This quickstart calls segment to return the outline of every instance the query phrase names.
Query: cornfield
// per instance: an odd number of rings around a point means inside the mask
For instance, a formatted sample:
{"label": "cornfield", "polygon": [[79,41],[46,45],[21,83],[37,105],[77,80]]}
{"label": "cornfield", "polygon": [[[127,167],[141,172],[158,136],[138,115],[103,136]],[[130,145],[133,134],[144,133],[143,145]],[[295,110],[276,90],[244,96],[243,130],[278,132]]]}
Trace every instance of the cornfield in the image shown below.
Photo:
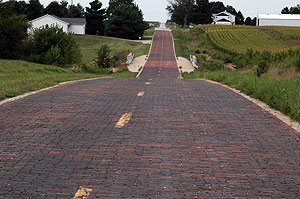
{"label": "cornfield", "polygon": [[205,25],[201,26],[197,26],[195,30],[200,33],[205,34],[206,38],[218,49],[226,52],[232,54],[241,54],[245,53],[248,49],[252,49],[255,51],[262,51],[266,50],[275,53],[286,51],[290,49],[300,48],[300,28],[294,27],[263,27],[241,26],[232,26],[210,25]]}

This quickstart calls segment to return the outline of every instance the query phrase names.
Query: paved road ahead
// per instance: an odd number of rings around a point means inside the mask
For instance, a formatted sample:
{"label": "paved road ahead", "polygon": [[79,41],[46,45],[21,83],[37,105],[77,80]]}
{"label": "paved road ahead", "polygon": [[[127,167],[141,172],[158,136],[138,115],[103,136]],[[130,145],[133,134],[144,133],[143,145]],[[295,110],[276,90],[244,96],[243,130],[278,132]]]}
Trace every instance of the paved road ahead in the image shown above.
{"label": "paved road ahead", "polygon": [[197,80],[179,80],[173,49],[171,33],[158,31],[155,35],[152,51],[148,62],[139,79],[102,79],[71,84],[39,93],[0,107],[0,198],[7,199],[32,198],[36,199],[47,198],[79,198],[90,193],[89,198],[246,198],[300,198],[300,135],[271,115],[235,93],[220,86]]}

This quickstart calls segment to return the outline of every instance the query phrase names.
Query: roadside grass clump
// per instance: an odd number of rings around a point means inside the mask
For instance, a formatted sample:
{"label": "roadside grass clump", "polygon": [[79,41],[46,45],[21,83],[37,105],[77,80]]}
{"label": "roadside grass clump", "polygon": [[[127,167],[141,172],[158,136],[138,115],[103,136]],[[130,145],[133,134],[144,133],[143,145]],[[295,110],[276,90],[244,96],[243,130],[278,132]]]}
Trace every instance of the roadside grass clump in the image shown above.
{"label": "roadside grass clump", "polygon": [[277,80],[265,77],[258,78],[252,75],[247,74],[243,74],[237,71],[229,71],[225,70],[223,71],[217,71],[213,72],[205,71],[197,71],[190,73],[184,73],[183,77],[187,79],[191,78],[193,79],[198,78],[202,78],[211,80],[219,82],[227,85],[237,89],[244,93],[262,101],[268,104],[269,106],[278,110],[289,116],[292,119],[296,121],[300,121],[300,80]]}

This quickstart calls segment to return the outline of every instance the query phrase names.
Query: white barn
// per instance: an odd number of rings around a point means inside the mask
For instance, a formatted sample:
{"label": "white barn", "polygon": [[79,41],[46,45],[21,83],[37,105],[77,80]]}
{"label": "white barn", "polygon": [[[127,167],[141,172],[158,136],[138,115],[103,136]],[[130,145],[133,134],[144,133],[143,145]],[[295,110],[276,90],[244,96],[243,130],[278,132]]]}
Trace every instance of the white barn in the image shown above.
{"label": "white barn", "polygon": [[257,18],[256,25],[259,26],[291,26],[300,27],[300,15],[298,14],[259,14]]}
{"label": "white barn", "polygon": [[213,19],[213,23],[211,24],[222,25],[235,25],[235,17],[236,19],[235,15],[233,15],[225,11],[217,14],[214,14],[212,15]]}
{"label": "white barn", "polygon": [[84,35],[85,33],[86,18],[60,18],[56,16],[48,14],[38,18],[31,21],[30,22],[32,26],[29,32],[32,32],[34,28],[35,29],[40,28],[47,25],[51,26],[55,26],[56,25],[62,28],[64,32],[68,33]]}

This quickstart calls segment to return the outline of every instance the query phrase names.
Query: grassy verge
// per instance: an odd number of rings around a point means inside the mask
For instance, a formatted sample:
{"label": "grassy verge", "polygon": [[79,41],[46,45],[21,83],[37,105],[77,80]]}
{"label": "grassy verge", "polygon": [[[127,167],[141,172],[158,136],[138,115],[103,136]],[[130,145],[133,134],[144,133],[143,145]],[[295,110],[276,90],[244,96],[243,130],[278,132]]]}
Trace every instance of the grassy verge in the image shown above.
{"label": "grassy verge", "polygon": [[78,70],[74,70],[62,68],[58,67],[32,63],[23,61],[11,60],[0,60],[0,100],[7,98],[14,97],[25,93],[56,85],[61,82],[84,79],[99,77],[135,77],[137,73],[132,73],[127,71],[114,73],[110,75],[93,74],[84,72]]}
{"label": "grassy verge", "polygon": [[96,52],[100,47],[101,45],[106,44],[110,47],[111,51],[111,55],[114,55],[122,52],[126,52],[130,53],[132,52],[136,54],[136,56],[147,55],[150,47],[150,45],[132,41],[115,38],[101,36],[83,35],[76,35],[75,38],[80,47],[82,55],[82,60],[84,64],[91,62],[95,57],[96,59]]}
{"label": "grassy verge", "polygon": [[189,74],[184,72],[183,77],[187,79],[202,78],[208,79],[222,83],[237,89],[244,93],[262,101],[266,103],[271,107],[276,109],[287,115],[292,119],[299,122],[300,120],[300,79],[296,80],[277,80],[265,77],[261,78],[257,78],[253,75],[245,74],[235,71],[219,71],[213,72],[201,71],[197,71]]}

